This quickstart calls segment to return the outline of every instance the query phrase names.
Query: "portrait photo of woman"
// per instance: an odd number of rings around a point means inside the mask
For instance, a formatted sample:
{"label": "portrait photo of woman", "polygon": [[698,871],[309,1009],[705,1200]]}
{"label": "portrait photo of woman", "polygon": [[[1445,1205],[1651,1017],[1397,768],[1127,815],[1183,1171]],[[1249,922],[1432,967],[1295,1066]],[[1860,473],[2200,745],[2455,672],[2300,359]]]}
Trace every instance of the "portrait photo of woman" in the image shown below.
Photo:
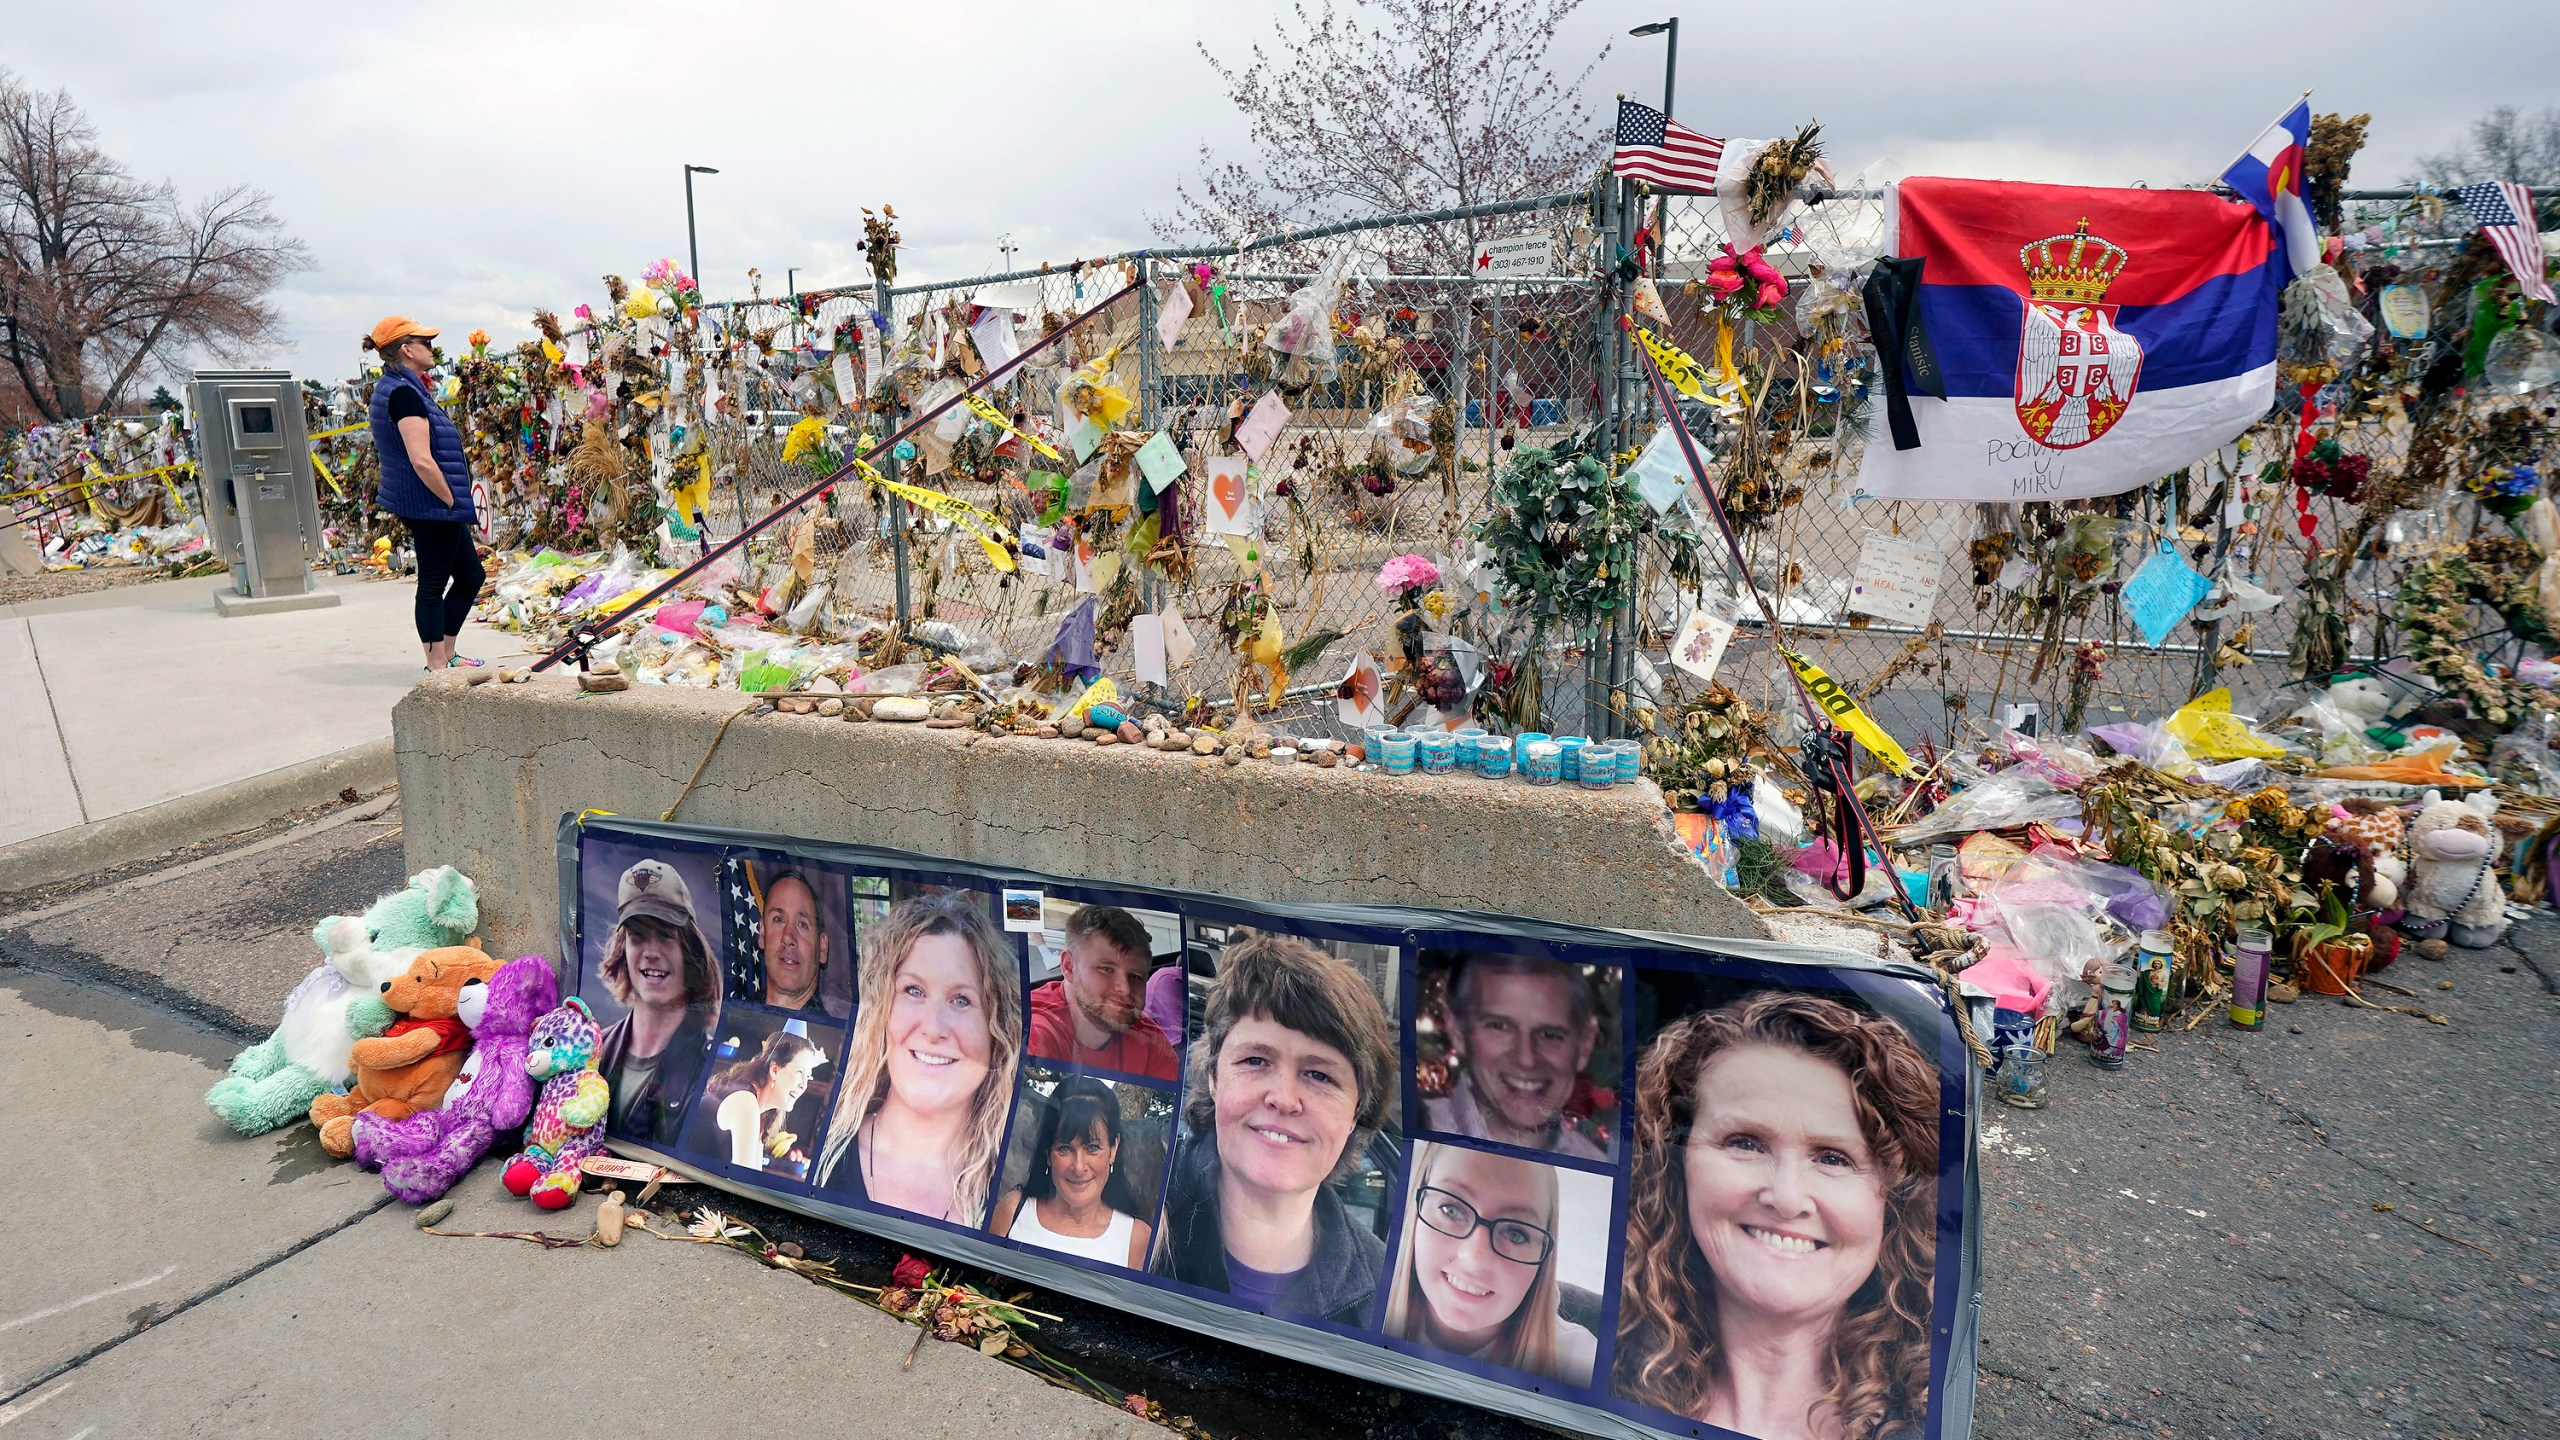
{"label": "portrait photo of woman", "polygon": [[[690,1103],[701,1086],[712,1033],[719,1020],[724,982],[714,948],[698,919],[694,889],[678,862],[707,882],[713,857],[689,855],[643,858],[625,867],[586,871],[593,884],[610,883],[612,928],[605,933],[589,972],[604,993],[587,997],[603,1026],[598,1065],[610,1086],[609,1133],[644,1143],[670,1145],[681,1135]],[[595,897],[582,897],[596,914]]]}
{"label": "portrait photo of woman", "polygon": [[997,1172],[1023,1043],[1024,1012],[1018,954],[995,926],[992,894],[953,890],[901,899],[879,924],[863,927],[856,1013],[841,1094],[820,1155],[817,1184],[825,1190],[965,1227],[981,1223]]}
{"label": "portrait photo of woman", "polygon": [[719,1135],[715,1157],[738,1169],[762,1172],[769,1169],[798,1179],[808,1164],[807,1138],[788,1128],[788,1117],[807,1095],[820,1068],[829,1063],[826,1053],[808,1035],[784,1028],[768,1033],[752,1053],[714,1069],[696,1113],[709,1115]]}
{"label": "portrait photo of woman", "polygon": [[1611,1387],[1619,1398],[1765,1440],[1879,1440],[1917,1434],[1928,1400],[1939,1136],[1939,1073],[1900,1024],[1828,995],[1763,988],[1663,1024],[1639,1053],[1629,1183],[1631,1189]]}
{"label": "portrait photo of woman", "polygon": [[1596,1319],[1610,1223],[1610,1181],[1607,1177],[1451,1144],[1415,1143],[1404,1222],[1383,1318],[1385,1333],[1440,1351],[1576,1387],[1590,1385],[1597,1347],[1592,1329],[1566,1317],[1568,1254],[1580,1270],[1571,1308]]}
{"label": "portrait photo of woman", "polygon": [[1151,1273],[1227,1294],[1247,1308],[1366,1325],[1386,1258],[1383,1238],[1344,1198],[1340,1183],[1372,1181],[1381,1168],[1371,1149],[1381,1129],[1399,1122],[1398,1045],[1373,981],[1344,960],[1295,937],[1238,930],[1219,953],[1199,1032],[1190,1050],[1182,1129]]}
{"label": "portrait photo of woman", "polygon": [[[1131,1085],[1124,1091],[1091,1076],[1071,1075],[1060,1078],[1044,1100],[1026,1084],[1016,1134],[1027,1135],[1027,1168],[1020,1184],[1001,1195],[988,1227],[991,1232],[1029,1245],[1131,1269],[1143,1269],[1153,1236],[1152,1215],[1164,1154],[1162,1123],[1157,1121],[1152,1147],[1135,1143],[1124,1107],[1124,1092],[1144,1108],[1159,1094],[1169,1111],[1171,1094]],[[1152,1165],[1140,1157],[1142,1149],[1152,1151]]]}

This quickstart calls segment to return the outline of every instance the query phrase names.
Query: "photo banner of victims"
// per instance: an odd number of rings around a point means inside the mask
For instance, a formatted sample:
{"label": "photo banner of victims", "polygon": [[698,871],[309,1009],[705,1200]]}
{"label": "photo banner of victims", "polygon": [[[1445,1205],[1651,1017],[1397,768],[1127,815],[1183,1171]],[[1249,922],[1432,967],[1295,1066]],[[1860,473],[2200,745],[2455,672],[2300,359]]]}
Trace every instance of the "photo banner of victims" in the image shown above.
{"label": "photo banner of victims", "polygon": [[1594,1435],[1716,1437],[1822,1433],[1867,1440],[1966,1436],[1973,1408],[1978,1250],[1974,1078],[1942,988],[1926,968],[1783,944],[1606,930],[1447,910],[1331,904],[1269,905],[756,833],[572,814],[560,823],[561,945],[601,1026],[612,1146],[769,1203],[1305,1362]]}

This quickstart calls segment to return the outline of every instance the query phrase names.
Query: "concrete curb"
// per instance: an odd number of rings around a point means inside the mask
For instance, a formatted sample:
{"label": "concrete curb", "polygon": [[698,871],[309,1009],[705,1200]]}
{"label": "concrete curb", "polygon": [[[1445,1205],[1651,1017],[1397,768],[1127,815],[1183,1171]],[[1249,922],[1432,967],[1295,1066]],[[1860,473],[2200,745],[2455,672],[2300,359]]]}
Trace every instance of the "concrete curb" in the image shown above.
{"label": "concrete curb", "polygon": [[350,787],[367,794],[395,783],[394,742],[386,738],[155,805],[0,848],[0,896],[16,894],[252,828],[296,810],[330,801]]}

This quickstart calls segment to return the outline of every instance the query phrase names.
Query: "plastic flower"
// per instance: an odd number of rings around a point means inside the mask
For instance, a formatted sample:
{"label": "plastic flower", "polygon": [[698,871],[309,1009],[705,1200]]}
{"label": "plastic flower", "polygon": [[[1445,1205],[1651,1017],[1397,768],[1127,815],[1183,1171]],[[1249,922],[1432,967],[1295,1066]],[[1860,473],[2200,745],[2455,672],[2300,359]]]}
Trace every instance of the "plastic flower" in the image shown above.
{"label": "plastic flower", "polygon": [[902,1254],[892,1273],[892,1283],[900,1287],[912,1289],[922,1286],[932,1273],[928,1263],[910,1254]]}
{"label": "plastic flower", "polygon": [[824,421],[814,416],[805,416],[792,427],[786,438],[782,458],[787,464],[819,449],[824,444],[826,428]]}
{"label": "plastic flower", "polygon": [[1433,562],[1417,553],[1394,556],[1382,566],[1377,578],[1378,587],[1390,597],[1437,584],[1441,574]]}
{"label": "plastic flower", "polygon": [[593,320],[593,314],[591,306],[582,302],[576,306],[573,312],[576,318],[583,320]]}

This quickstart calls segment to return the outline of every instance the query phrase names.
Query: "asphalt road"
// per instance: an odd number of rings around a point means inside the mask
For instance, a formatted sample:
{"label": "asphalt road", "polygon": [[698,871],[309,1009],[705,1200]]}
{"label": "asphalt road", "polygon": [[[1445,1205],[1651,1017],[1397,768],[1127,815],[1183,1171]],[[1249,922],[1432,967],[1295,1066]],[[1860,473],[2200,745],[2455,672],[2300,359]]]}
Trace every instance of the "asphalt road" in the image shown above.
{"label": "asphalt road", "polygon": [[[2212,1018],[2192,1030],[2142,1037],[2127,1069],[2106,1073],[2067,1053],[2053,1065],[2052,1105],[2032,1113],[1994,1105],[1984,1119],[1984,1318],[1977,1435],[1992,1440],[2098,1437],[2560,1436],[2560,1104],[2560,921],[2520,922],[2508,946],[2433,963],[2406,957],[2381,978],[2422,994],[2414,1000],[2373,989],[2374,1000],[2434,1010],[2450,1024],[2312,998],[2273,1010],[2265,1031],[2241,1033]],[[229,1042],[262,1034],[282,993],[312,963],[308,927],[323,914],[354,910],[401,879],[397,807],[347,810],[268,838],[255,854],[209,852],[188,872],[126,876],[89,891],[20,898],[0,921],[0,959],[37,973],[0,979],[39,1000],[42,1023],[90,1023],[89,1008],[114,1008],[117,1034],[195,1034],[156,1047],[213,1057]],[[1066,1317],[1044,1333],[1049,1347],[1101,1379],[1146,1393],[1225,1436],[1521,1438],[1546,1433],[1518,1421],[1341,1377],[1063,1297],[1033,1301]],[[745,1218],[866,1280],[884,1278],[898,1247],[749,1205]],[[64,1375],[105,1366],[166,1317],[148,1305],[103,1307],[97,1355]],[[378,1263],[353,1240],[300,1241],[292,1263],[312,1284],[334,1264]],[[355,1238],[396,1221],[354,1207],[352,1197],[316,1196],[308,1228],[353,1225]],[[480,1269],[530,1273],[551,1256],[489,1244]],[[590,1363],[644,1386],[652,1365],[635,1351],[599,1351]],[[286,1147],[273,1168],[300,1185],[301,1165]],[[845,1302],[847,1327],[886,1322]],[[25,1361],[0,1385],[0,1421]],[[1090,1403],[1057,1396],[1061,1417]]]}

